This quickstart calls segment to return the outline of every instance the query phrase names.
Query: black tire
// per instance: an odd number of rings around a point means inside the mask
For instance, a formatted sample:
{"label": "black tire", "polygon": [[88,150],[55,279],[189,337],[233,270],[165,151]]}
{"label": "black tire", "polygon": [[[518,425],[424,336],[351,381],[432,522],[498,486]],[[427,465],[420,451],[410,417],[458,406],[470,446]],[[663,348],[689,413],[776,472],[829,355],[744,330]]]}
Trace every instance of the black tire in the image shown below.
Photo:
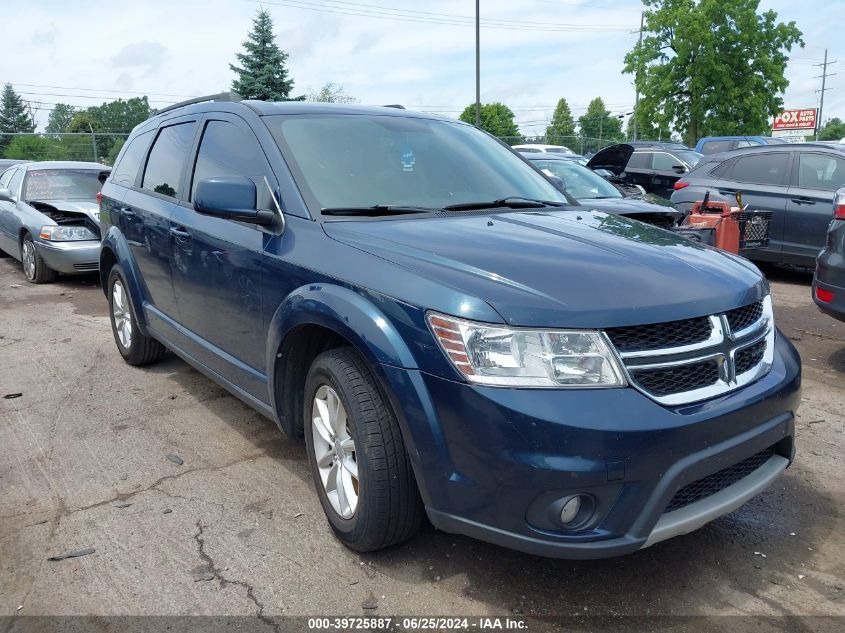
{"label": "black tire", "polygon": [[[55,281],[57,277],[57,272],[49,267],[38,252],[30,235],[26,234],[21,243],[21,259],[25,277],[28,282],[36,284],[51,283]],[[32,248],[32,254],[34,270],[30,269],[27,264],[27,250]]]}
{"label": "black tire", "polygon": [[[378,387],[368,368],[356,352],[350,348],[337,348],[323,353],[315,359],[306,378],[304,407],[304,429],[309,463],[321,503],[328,520],[337,537],[351,549],[363,552],[384,548],[410,538],[417,532],[423,516],[423,508],[411,465],[395,414]],[[358,473],[358,506],[350,518],[345,518],[332,507],[321,479],[315,456],[312,416],[312,405],[317,392],[324,385],[329,386],[338,394],[347,414],[347,430],[355,442]]]}
{"label": "black tire", "polygon": [[[136,366],[149,364],[160,360],[165,353],[166,349],[160,342],[141,333],[137,326],[136,312],[128,288],[125,278],[119,266],[115,265],[109,272],[108,283],[108,298],[110,319],[115,342],[121,355],[128,364]],[[115,287],[120,283],[125,303],[124,309],[129,311],[130,317],[131,334],[128,346],[124,345],[118,332],[115,313]]]}

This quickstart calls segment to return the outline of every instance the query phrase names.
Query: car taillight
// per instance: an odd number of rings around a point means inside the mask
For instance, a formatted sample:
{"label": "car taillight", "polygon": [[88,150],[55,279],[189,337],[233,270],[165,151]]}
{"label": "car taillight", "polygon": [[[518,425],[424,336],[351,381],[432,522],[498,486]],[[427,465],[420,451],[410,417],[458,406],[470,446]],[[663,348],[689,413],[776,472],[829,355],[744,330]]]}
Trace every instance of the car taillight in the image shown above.
{"label": "car taillight", "polygon": [[835,296],[833,292],[817,287],[816,290],[816,296],[819,301],[826,303],[831,303]]}
{"label": "car taillight", "polygon": [[690,183],[678,180],[674,185],[674,190],[677,191],[682,189],[688,187]]}
{"label": "car taillight", "polygon": [[834,219],[840,219],[845,220],[845,187],[843,187],[835,192],[833,207],[834,205]]}
{"label": "car taillight", "polygon": [[96,200],[98,204],[100,204],[102,199],[102,194],[101,192],[97,192],[96,196]]}

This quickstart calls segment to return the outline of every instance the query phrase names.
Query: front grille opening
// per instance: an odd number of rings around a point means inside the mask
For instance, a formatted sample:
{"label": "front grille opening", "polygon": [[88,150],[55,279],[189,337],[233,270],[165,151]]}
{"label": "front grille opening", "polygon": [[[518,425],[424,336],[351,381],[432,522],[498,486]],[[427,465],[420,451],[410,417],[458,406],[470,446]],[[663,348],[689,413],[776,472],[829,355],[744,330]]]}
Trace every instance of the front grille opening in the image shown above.
{"label": "front grille opening", "polygon": [[680,366],[637,370],[631,367],[630,372],[635,381],[644,389],[655,396],[661,397],[673,394],[686,392],[712,385],[718,382],[720,377],[719,364],[715,359],[711,359]]}
{"label": "front grille opening", "polygon": [[656,324],[610,328],[605,331],[619,352],[644,351],[695,344],[708,340],[712,332],[712,323],[708,317],[693,318]]}
{"label": "front grille opening", "polygon": [[742,349],[735,354],[735,370],[737,376],[753,369],[763,360],[767,346],[766,340],[764,339],[752,345]]}
{"label": "front grille opening", "polygon": [[736,483],[752,473],[765,464],[775,453],[775,446],[772,446],[740,462],[691,483],[683,487],[676,493],[667,506],[664,512],[671,512],[706,498]]}
{"label": "front grille opening", "polygon": [[750,326],[759,321],[762,316],[763,308],[763,304],[761,300],[756,303],[732,310],[726,313],[727,319],[732,333],[738,332]]}

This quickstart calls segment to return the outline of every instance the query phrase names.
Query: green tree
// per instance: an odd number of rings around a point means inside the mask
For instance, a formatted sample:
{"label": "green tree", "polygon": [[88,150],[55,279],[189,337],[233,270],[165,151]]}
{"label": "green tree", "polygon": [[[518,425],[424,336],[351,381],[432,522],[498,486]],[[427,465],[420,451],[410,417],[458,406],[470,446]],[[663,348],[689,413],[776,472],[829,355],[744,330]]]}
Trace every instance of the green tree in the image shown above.
{"label": "green tree", "polygon": [[66,158],[59,143],[54,137],[50,137],[33,134],[32,135],[20,136],[14,137],[5,149],[4,158],[26,160],[57,160]]}
{"label": "green tree", "polygon": [[838,118],[834,117],[826,121],[819,131],[819,140],[824,141],[837,141],[845,139],[845,122]]}
{"label": "green tree", "polygon": [[106,164],[113,166],[116,160],[119,153],[123,147],[125,143],[126,139],[117,139],[113,144],[105,160]]}
{"label": "green tree", "polygon": [[[521,139],[519,131],[514,119],[515,115],[508,107],[501,103],[497,102],[488,104],[482,104],[480,114],[480,128],[497,137],[508,137],[509,141],[517,137]],[[475,124],[475,104],[471,104],[465,108],[459,118],[463,122]]]}
{"label": "green tree", "polygon": [[131,98],[127,100],[120,99],[104,103],[98,106],[89,107],[86,111],[93,120],[97,122],[100,130],[104,132],[113,133],[129,134],[132,129],[147,119],[152,112],[147,96]]}
{"label": "green tree", "polygon": [[336,84],[332,82],[328,82],[318,91],[309,90],[305,100],[312,102],[340,103],[346,104],[359,103],[358,99],[345,93],[343,86]]}
{"label": "green tree", "polygon": [[57,103],[50,112],[45,130],[49,134],[56,134],[66,132],[71,122],[76,111],[75,107],[64,103]]}
{"label": "green tree", "polygon": [[232,90],[240,94],[243,98],[273,101],[303,100],[304,96],[294,98],[290,96],[294,83],[290,78],[286,66],[288,54],[279,48],[275,41],[272,18],[268,10],[261,8],[253,21],[253,28],[243,46],[246,52],[236,54],[240,67],[230,63],[230,68],[238,76],[232,83]]}
{"label": "green tree", "polygon": [[586,111],[579,119],[580,135],[586,139],[584,144],[585,150],[596,151],[609,142],[618,142],[624,139],[621,119],[610,114],[601,98],[597,97],[590,102]]}
{"label": "green tree", "polygon": [[35,129],[35,124],[30,109],[23,100],[14,90],[11,84],[5,84],[0,97],[0,151],[4,150],[12,141],[14,137],[2,133],[32,133]]}
{"label": "green tree", "polygon": [[575,136],[575,122],[571,111],[566,99],[561,98],[558,102],[553,114],[550,124],[546,127],[546,142],[550,144],[560,143],[563,138]]}
{"label": "green tree", "polygon": [[[102,134],[105,130],[100,122],[92,112],[91,108],[75,113],[66,131],[77,136],[61,136],[61,143],[68,160],[98,160],[107,155],[111,147],[111,138]],[[95,155],[92,142],[96,142],[97,150]]]}
{"label": "green tree", "polygon": [[802,34],[793,21],[786,24],[777,21],[777,13],[772,10],[758,14],[759,0],[643,0],[646,9],[643,41],[625,56],[624,72],[633,74],[641,96],[639,107],[644,120],[656,120],[659,112],[691,145],[704,135],[740,134],[758,134],[768,131],[771,118],[783,109],[782,95],[788,84],[784,74],[788,59],[786,54],[796,44],[803,46]]}
{"label": "green tree", "polygon": [[[638,121],[637,136],[637,140],[668,140],[672,137],[672,133],[669,124],[659,113],[653,118],[645,115],[641,109]],[[628,118],[626,130],[626,136],[628,140],[634,140],[634,133],[633,129],[636,113]]]}

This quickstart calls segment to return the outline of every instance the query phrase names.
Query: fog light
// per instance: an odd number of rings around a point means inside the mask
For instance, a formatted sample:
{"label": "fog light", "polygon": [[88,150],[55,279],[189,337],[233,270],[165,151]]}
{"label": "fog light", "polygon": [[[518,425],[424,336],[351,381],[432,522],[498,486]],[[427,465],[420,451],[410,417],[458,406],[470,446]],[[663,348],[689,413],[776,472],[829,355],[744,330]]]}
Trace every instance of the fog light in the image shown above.
{"label": "fog light", "polygon": [[561,509],[560,518],[562,524],[566,525],[571,523],[578,517],[581,506],[581,500],[580,496],[573,496],[565,502]]}

